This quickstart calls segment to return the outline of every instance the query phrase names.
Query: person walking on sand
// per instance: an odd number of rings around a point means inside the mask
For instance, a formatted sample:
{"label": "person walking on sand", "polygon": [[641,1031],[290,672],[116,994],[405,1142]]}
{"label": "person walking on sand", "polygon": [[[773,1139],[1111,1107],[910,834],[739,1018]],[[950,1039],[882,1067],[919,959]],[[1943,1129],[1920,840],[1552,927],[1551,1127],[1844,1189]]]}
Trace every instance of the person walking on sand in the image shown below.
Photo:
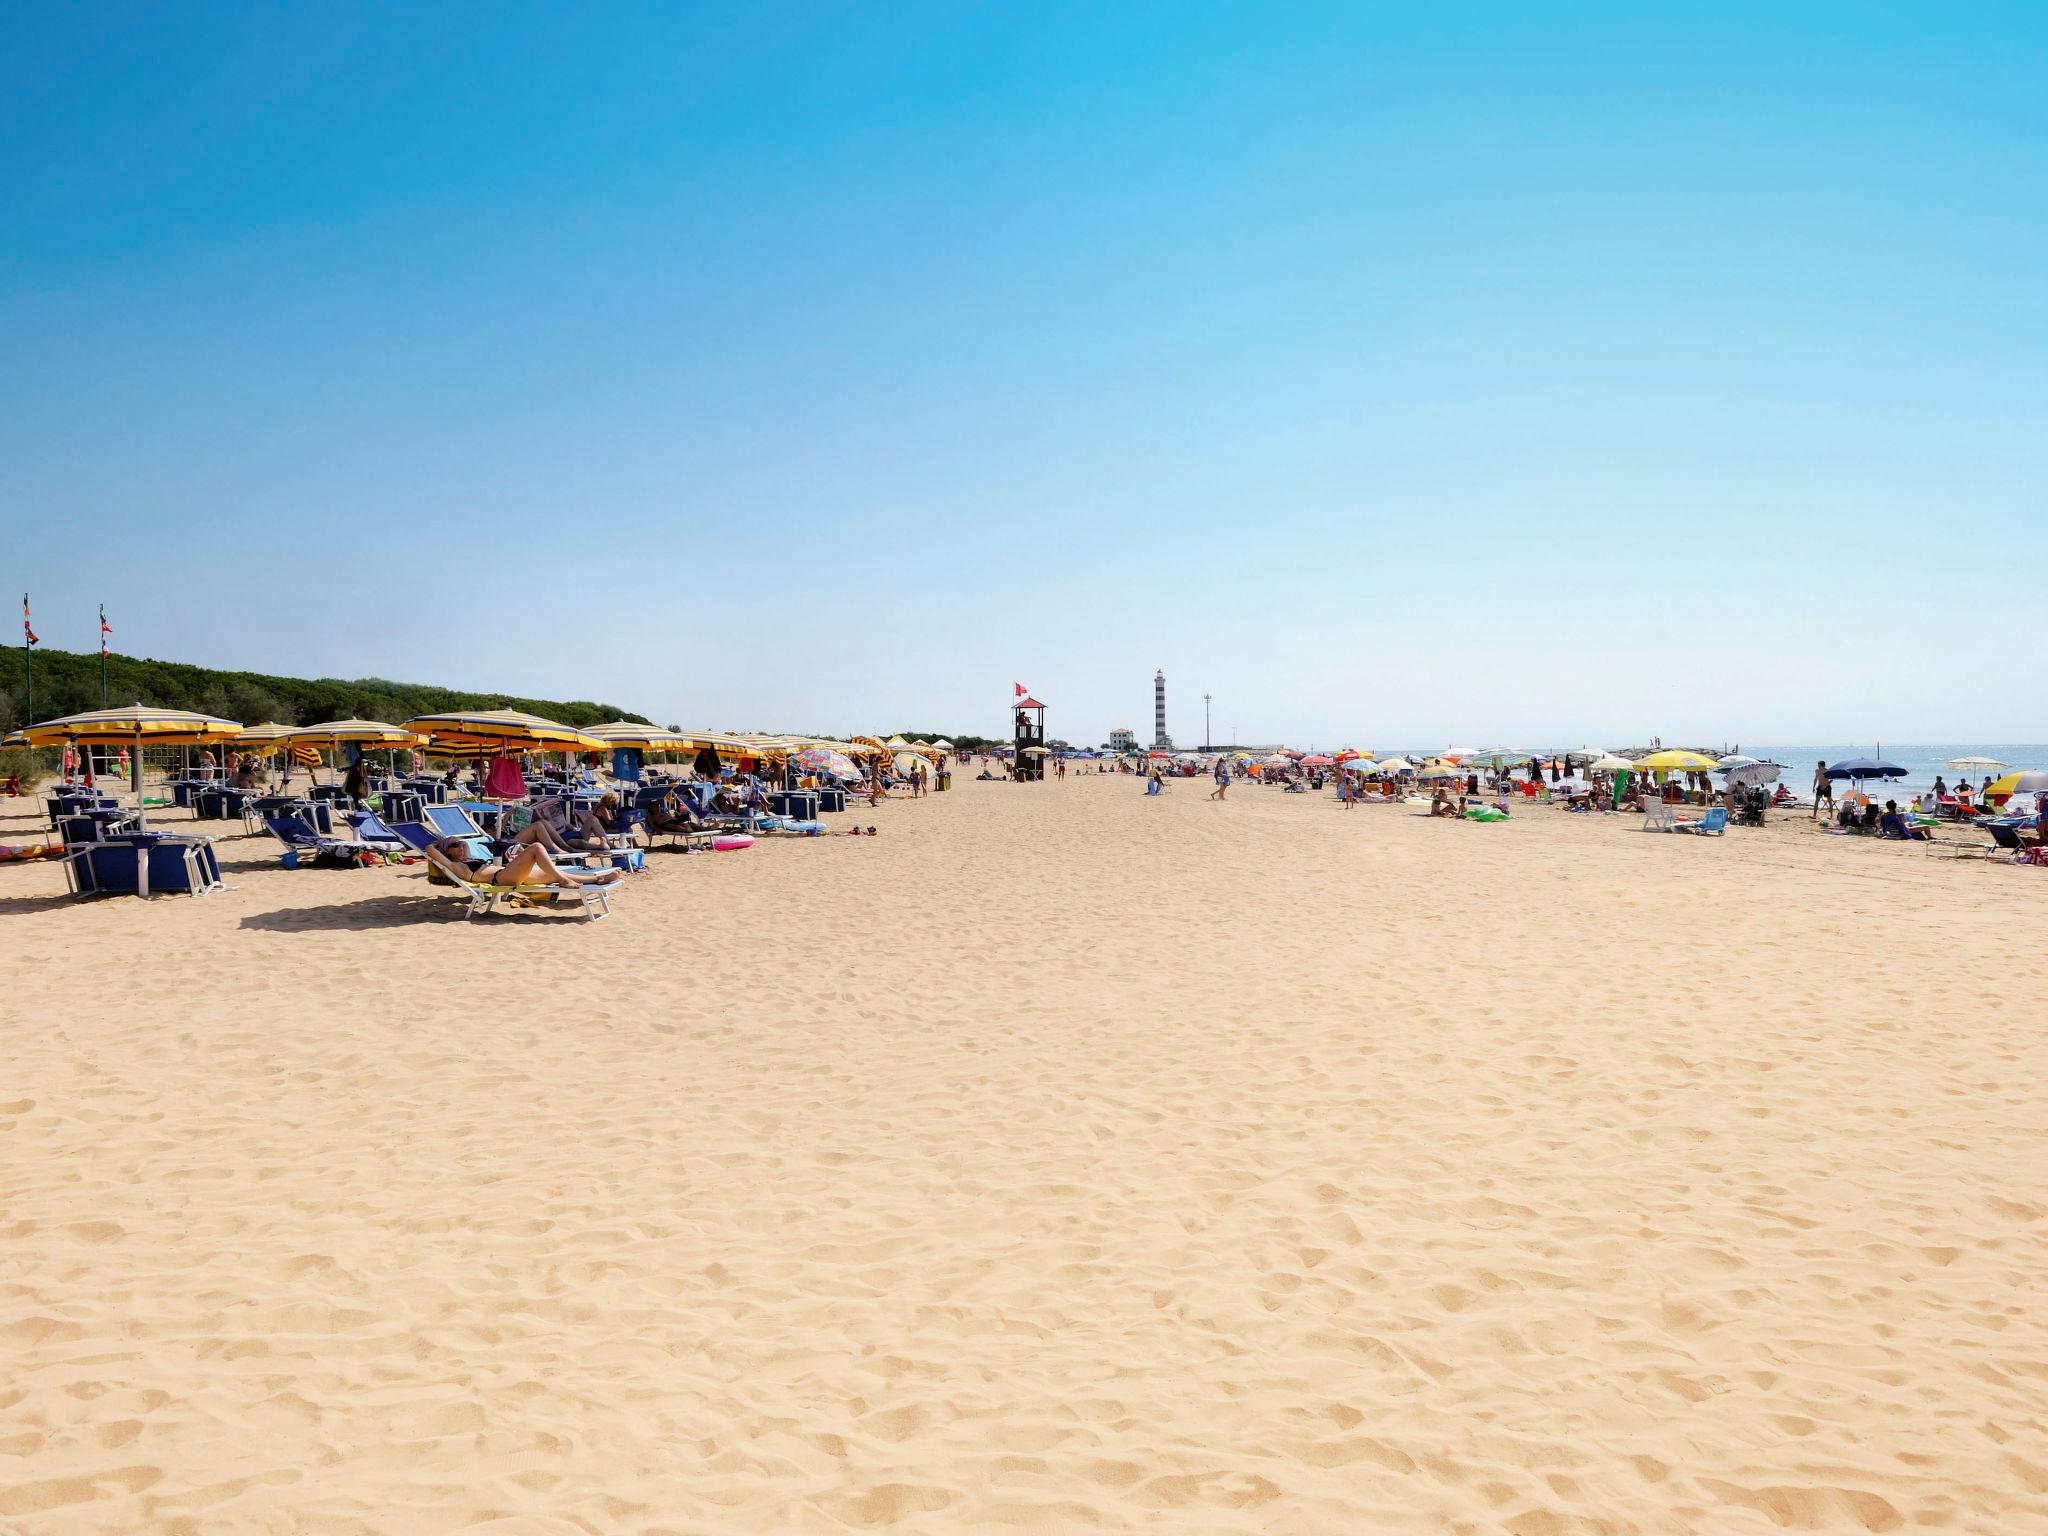
{"label": "person walking on sand", "polygon": [[1219,801],[1225,800],[1230,780],[1229,768],[1226,762],[1219,758],[1214,771],[1214,788],[1208,799]]}
{"label": "person walking on sand", "polygon": [[1813,820],[1819,821],[1821,805],[1825,802],[1831,814],[1835,808],[1832,786],[1832,781],[1828,775],[1826,762],[1822,760],[1817,762],[1813,789],[1814,801]]}

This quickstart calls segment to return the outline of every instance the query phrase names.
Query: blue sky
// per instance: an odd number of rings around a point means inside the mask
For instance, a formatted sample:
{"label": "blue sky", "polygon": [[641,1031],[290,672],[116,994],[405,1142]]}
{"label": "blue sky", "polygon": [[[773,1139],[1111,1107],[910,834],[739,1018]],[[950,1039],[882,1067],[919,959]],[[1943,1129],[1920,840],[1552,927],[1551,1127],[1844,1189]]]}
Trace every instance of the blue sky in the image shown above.
{"label": "blue sky", "polygon": [[1348,742],[2048,738],[2037,661],[2048,648],[2048,7],[2016,6],[1388,7],[1170,4],[880,7],[7,7],[0,65],[0,586],[31,589],[45,642],[87,650],[104,600],[124,650],[202,663],[605,698],[689,725],[996,730],[1013,679],[1048,699],[1055,735],[1149,727],[1152,670],[1169,672],[1180,738],[1200,736],[1199,693],[1246,739]]}

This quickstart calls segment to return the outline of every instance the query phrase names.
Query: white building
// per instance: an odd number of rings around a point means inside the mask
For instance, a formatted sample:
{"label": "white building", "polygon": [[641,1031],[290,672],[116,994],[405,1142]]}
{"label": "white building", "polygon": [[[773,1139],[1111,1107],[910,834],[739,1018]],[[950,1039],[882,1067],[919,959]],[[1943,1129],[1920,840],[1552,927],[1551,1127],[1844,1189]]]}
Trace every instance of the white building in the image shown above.
{"label": "white building", "polygon": [[1136,750],[1137,744],[1134,729],[1126,727],[1119,727],[1111,730],[1108,739],[1108,746],[1114,751],[1128,753]]}

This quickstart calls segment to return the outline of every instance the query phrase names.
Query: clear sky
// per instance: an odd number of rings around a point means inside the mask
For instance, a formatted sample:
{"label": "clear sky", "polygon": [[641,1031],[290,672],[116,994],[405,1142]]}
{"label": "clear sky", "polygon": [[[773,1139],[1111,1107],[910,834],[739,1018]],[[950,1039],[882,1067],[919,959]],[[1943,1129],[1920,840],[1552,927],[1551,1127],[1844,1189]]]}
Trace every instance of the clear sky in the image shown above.
{"label": "clear sky", "polygon": [[999,730],[1013,680],[1050,702],[1052,734],[1093,741],[1120,723],[1149,734],[1153,669],[1168,671],[1176,736],[1198,739],[1202,691],[1244,739],[1359,743],[2048,738],[2048,5],[1457,6],[1122,4],[807,6],[0,6],[0,590],[31,589],[45,642],[88,650],[105,600],[122,650],[208,664],[605,698],[687,726]]}

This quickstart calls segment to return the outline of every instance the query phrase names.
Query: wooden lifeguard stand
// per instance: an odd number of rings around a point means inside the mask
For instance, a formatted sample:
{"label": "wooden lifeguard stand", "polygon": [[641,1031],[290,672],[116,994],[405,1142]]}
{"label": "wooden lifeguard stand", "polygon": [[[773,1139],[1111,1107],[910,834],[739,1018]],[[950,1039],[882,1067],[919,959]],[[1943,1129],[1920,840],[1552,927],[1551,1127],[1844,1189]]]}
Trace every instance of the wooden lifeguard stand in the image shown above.
{"label": "wooden lifeguard stand", "polygon": [[1014,702],[1015,746],[1013,777],[1019,781],[1040,781],[1045,775],[1045,755],[1043,751],[1029,752],[1028,748],[1045,748],[1044,714],[1046,706],[1027,694]]}

